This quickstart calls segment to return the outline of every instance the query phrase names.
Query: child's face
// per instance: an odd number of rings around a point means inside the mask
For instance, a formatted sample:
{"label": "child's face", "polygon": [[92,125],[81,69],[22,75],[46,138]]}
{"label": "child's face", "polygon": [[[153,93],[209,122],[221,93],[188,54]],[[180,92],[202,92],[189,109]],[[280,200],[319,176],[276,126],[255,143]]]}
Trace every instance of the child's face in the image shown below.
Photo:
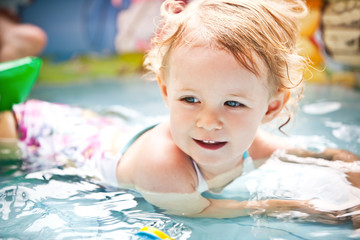
{"label": "child's face", "polygon": [[266,73],[258,77],[238,63],[232,55],[225,51],[204,47],[190,47],[182,46],[173,50],[168,64],[169,68],[165,81],[160,77],[160,86],[166,102],[170,110],[170,117],[171,133],[174,141],[180,149],[190,156],[201,166],[210,166],[227,169],[240,162],[243,152],[249,148],[255,136],[258,127],[263,121],[267,121],[267,113],[272,100],[266,87]]}

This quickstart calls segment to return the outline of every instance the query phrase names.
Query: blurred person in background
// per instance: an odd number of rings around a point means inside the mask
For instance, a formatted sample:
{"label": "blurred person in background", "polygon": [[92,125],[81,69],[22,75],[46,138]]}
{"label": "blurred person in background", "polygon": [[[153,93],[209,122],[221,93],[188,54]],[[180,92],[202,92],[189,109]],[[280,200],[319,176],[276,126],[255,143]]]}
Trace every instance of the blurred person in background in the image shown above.
{"label": "blurred person in background", "polygon": [[35,25],[26,23],[21,23],[18,16],[17,12],[17,8],[21,5],[27,5],[31,1],[23,0],[24,1],[18,0],[20,1],[1,1],[0,4],[0,62],[8,61],[17,59],[28,56],[36,56],[40,54],[46,46],[47,40],[47,36],[43,29]]}

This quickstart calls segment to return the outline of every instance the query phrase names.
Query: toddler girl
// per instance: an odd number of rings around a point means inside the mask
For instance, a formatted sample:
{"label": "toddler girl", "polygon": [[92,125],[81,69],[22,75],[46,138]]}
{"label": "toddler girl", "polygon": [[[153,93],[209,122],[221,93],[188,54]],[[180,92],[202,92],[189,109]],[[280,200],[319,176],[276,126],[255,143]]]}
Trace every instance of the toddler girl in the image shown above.
{"label": "toddler girl", "polygon": [[[145,65],[156,75],[163,98],[170,111],[169,120],[150,127],[136,135],[125,147],[122,140],[126,130],[122,130],[123,123],[91,116],[79,122],[77,126],[63,127],[67,137],[83,130],[82,154],[81,159],[95,158],[95,167],[105,169],[102,174],[113,183],[139,191],[147,201],[173,214],[195,217],[206,217],[227,218],[247,215],[260,208],[268,213],[294,210],[318,214],[319,218],[337,221],[336,212],[321,212],[315,209],[309,199],[291,200],[272,199],[259,201],[238,201],[227,199],[208,199],[201,194],[205,191],[219,191],[242,174],[244,160],[251,158],[255,160],[267,158],[277,149],[282,148],[289,149],[293,147],[285,141],[266,134],[258,129],[262,124],[267,123],[278,117],[283,112],[290,114],[290,109],[301,95],[302,87],[302,72],[305,66],[305,60],[297,54],[296,44],[297,28],[297,19],[306,14],[306,4],[299,0],[193,0],[186,7],[184,1],[171,0],[163,3],[162,10],[163,18],[153,42],[153,47],[145,59]],[[18,129],[22,132],[26,109],[32,108],[33,101],[13,107]],[[329,154],[329,158],[333,157],[352,160],[358,157],[345,151],[333,150]],[[41,124],[35,134],[56,132],[59,126],[53,126],[43,129]],[[34,142],[27,129],[20,137],[32,146],[39,147]],[[83,111],[72,109],[68,116],[75,122],[79,119],[72,117],[74,112],[83,116]],[[69,138],[62,139],[67,151],[71,150],[68,143],[76,141]],[[6,118],[4,113],[1,121],[15,121],[8,112]],[[110,161],[106,155],[112,148],[114,150]],[[17,135],[14,130],[8,133],[9,137]],[[87,139],[95,139],[90,148]],[[104,168],[101,161],[110,163]],[[34,102],[40,106],[48,103]],[[52,136],[63,136],[62,132]],[[38,122],[32,120],[34,127]]]}

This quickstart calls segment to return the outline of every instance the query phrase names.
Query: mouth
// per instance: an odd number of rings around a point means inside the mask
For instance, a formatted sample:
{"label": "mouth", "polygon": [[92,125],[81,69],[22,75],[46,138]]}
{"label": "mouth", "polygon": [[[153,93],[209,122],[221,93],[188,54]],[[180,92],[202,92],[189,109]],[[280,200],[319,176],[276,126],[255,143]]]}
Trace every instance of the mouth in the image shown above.
{"label": "mouth", "polygon": [[219,149],[223,147],[228,143],[226,142],[222,142],[207,140],[200,140],[194,139],[194,140],[200,147],[210,150],[215,150]]}

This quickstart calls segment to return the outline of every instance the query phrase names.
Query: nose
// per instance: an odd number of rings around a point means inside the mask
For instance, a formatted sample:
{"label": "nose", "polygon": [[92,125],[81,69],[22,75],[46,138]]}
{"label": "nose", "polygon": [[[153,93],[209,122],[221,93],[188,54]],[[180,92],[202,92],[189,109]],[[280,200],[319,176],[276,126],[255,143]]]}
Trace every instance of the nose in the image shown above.
{"label": "nose", "polygon": [[217,112],[213,110],[207,109],[203,109],[198,115],[197,117],[196,124],[197,127],[202,128],[208,131],[217,130],[219,130],[223,128],[223,123],[220,118],[220,114]]}

